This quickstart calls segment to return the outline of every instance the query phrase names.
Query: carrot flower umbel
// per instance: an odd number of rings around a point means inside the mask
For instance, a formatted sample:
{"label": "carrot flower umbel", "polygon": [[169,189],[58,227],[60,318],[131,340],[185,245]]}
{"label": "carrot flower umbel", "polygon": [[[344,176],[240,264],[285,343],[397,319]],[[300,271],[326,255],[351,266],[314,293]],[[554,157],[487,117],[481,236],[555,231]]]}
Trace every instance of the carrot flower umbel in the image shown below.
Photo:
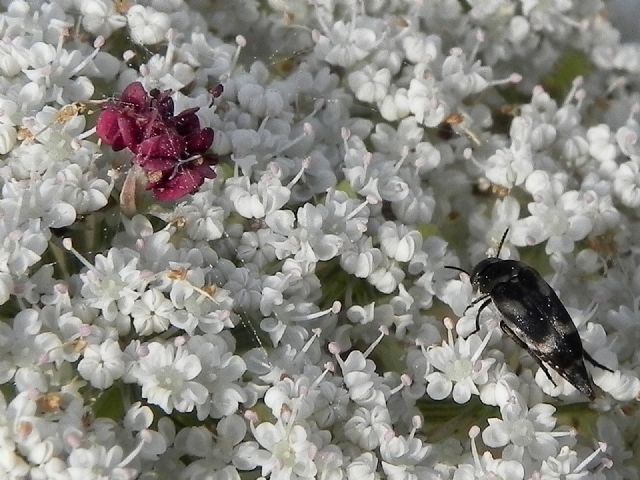
{"label": "carrot flower umbel", "polygon": [[207,178],[216,178],[214,167],[218,158],[206,153],[213,142],[215,132],[210,128],[201,128],[199,119],[196,114],[197,108],[188,109],[174,116],[174,104],[170,96],[171,91],[161,91],[154,89],[148,93],[140,82],[134,82],[125,89],[120,99],[108,103],[98,120],[96,129],[99,137],[116,151],[128,148],[135,156],[133,161],[143,169],[148,181],[148,189],[152,190],[156,198],[163,201],[173,201],[195,192]]}

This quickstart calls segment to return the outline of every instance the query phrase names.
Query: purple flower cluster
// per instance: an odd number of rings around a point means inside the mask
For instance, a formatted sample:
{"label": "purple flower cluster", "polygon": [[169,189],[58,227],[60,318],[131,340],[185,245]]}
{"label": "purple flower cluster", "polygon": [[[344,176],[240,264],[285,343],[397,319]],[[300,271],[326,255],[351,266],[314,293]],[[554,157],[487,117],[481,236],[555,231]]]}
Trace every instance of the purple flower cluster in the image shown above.
{"label": "purple flower cluster", "polygon": [[188,109],[174,116],[174,104],[169,91],[151,90],[148,94],[140,82],[134,82],[125,89],[119,100],[108,103],[97,121],[97,135],[115,151],[127,148],[135,154],[134,161],[145,171],[148,182],[148,189],[152,190],[156,198],[163,201],[177,200],[188,194],[196,192],[206,178],[216,178],[214,167],[217,160],[215,156],[206,154],[214,139],[214,131],[210,128],[201,128],[199,119],[196,114],[197,108]]}

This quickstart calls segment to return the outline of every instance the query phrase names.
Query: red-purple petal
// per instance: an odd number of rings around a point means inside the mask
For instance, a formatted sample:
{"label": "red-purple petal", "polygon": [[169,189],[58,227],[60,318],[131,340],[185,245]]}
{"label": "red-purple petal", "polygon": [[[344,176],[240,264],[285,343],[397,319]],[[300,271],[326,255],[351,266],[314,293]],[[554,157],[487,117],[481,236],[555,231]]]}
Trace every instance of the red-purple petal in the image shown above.
{"label": "red-purple petal", "polygon": [[200,108],[192,108],[183,111],[172,119],[172,122],[175,128],[181,135],[185,135],[189,134],[194,131],[200,129],[200,122],[198,117],[195,112]]}
{"label": "red-purple petal", "polygon": [[156,198],[162,201],[174,201],[179,199],[188,194],[196,192],[204,180],[204,177],[197,172],[190,170],[186,170],[176,175],[172,178],[149,185]]}
{"label": "red-purple petal", "polygon": [[157,111],[152,110],[145,116],[138,119],[139,123],[144,126],[142,136],[144,140],[157,136],[171,134],[175,133],[171,127],[165,120],[161,118]]}
{"label": "red-purple petal", "polygon": [[184,137],[186,145],[186,151],[188,156],[195,154],[206,152],[213,142],[214,138],[214,131],[210,128],[206,128],[196,131]]}
{"label": "red-purple petal", "polygon": [[141,143],[138,150],[138,154],[147,157],[165,157],[174,158],[176,162],[178,161],[185,150],[185,143],[183,138],[174,133],[169,132],[164,135],[160,135],[146,139]]}
{"label": "red-purple petal", "polygon": [[173,117],[174,109],[174,105],[170,90],[160,91],[158,89],[154,89],[151,91],[151,95],[154,99],[153,106],[164,119],[168,120]]}
{"label": "red-purple petal", "polygon": [[120,115],[118,118],[117,122],[122,141],[124,145],[135,153],[141,140],[141,133],[135,121],[128,116]]}
{"label": "red-purple petal", "polygon": [[202,164],[197,166],[191,169],[193,170],[199,173],[198,174],[198,175],[202,175],[202,178],[216,178],[216,172],[212,164],[204,163]]}
{"label": "red-purple petal", "polygon": [[157,172],[172,172],[176,167],[177,163],[174,157],[160,157],[162,156],[149,157],[138,155],[134,158],[135,163],[139,165],[144,170],[148,173]]}
{"label": "red-purple petal", "polygon": [[143,85],[139,82],[133,82],[125,88],[119,100],[121,103],[128,104],[132,106],[137,107],[137,109],[141,109],[147,106],[149,97]]}
{"label": "red-purple petal", "polygon": [[105,143],[112,146],[113,150],[117,151],[122,149],[126,146],[123,142],[118,124],[119,113],[112,110],[104,110],[99,117],[96,126],[96,132],[99,138]]}

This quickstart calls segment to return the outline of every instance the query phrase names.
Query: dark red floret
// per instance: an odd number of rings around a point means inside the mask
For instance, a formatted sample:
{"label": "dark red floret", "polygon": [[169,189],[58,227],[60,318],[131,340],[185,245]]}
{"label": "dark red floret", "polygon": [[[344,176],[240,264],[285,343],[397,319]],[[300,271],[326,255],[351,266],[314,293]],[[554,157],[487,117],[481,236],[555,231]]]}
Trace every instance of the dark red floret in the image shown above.
{"label": "dark red floret", "polygon": [[126,87],[117,103],[125,104],[135,109],[141,110],[149,107],[149,97],[143,85],[139,82],[135,82]]}
{"label": "dark red floret", "polygon": [[197,114],[198,108],[187,109],[177,115],[173,113],[174,105],[170,91],[162,91],[154,89],[147,93],[140,82],[134,82],[125,89],[119,100],[110,102],[106,105],[97,122],[96,131],[99,137],[116,151],[128,148],[135,156],[134,160],[146,173],[148,180],[148,187],[159,200],[176,200],[197,190],[206,178],[215,178],[216,157],[206,154],[214,140],[214,131],[209,128],[201,128]]}
{"label": "dark red floret", "polygon": [[187,168],[179,168],[174,174],[168,175],[164,174],[158,177],[157,181],[149,183],[149,187],[153,192],[157,199],[164,201],[172,201],[177,200],[188,194],[195,193],[202,184],[206,178],[212,179],[216,177],[214,166],[217,161],[215,157],[209,156],[203,156],[196,160]]}

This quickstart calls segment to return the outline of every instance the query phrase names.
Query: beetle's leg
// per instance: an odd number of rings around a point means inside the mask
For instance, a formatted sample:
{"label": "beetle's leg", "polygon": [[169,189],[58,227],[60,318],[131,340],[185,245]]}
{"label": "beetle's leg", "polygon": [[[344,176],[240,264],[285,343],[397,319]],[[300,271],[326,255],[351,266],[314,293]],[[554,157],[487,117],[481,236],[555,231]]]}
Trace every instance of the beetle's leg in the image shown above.
{"label": "beetle's leg", "polygon": [[476,333],[480,330],[480,326],[479,321],[482,310],[488,306],[492,300],[491,298],[486,298],[490,296],[488,295],[480,298],[485,300],[481,305],[478,310],[476,316],[475,325],[475,329],[470,335]]}
{"label": "beetle's leg", "polygon": [[583,355],[585,359],[591,363],[592,365],[609,372],[613,373],[615,372],[611,369],[603,365],[598,362],[589,354],[585,351],[583,351]]}
{"label": "beetle's leg", "polygon": [[463,315],[472,307],[481,301],[482,301],[490,297],[490,296],[488,293],[487,295],[483,295],[473,300],[465,309],[463,313]]}
{"label": "beetle's leg", "polygon": [[543,371],[551,382],[557,387],[557,385],[551,376],[546,366],[539,358],[529,352],[529,347],[518,337],[515,334],[506,324],[503,320],[500,323],[501,329],[519,345],[523,349],[530,353],[530,354],[538,364]]}

